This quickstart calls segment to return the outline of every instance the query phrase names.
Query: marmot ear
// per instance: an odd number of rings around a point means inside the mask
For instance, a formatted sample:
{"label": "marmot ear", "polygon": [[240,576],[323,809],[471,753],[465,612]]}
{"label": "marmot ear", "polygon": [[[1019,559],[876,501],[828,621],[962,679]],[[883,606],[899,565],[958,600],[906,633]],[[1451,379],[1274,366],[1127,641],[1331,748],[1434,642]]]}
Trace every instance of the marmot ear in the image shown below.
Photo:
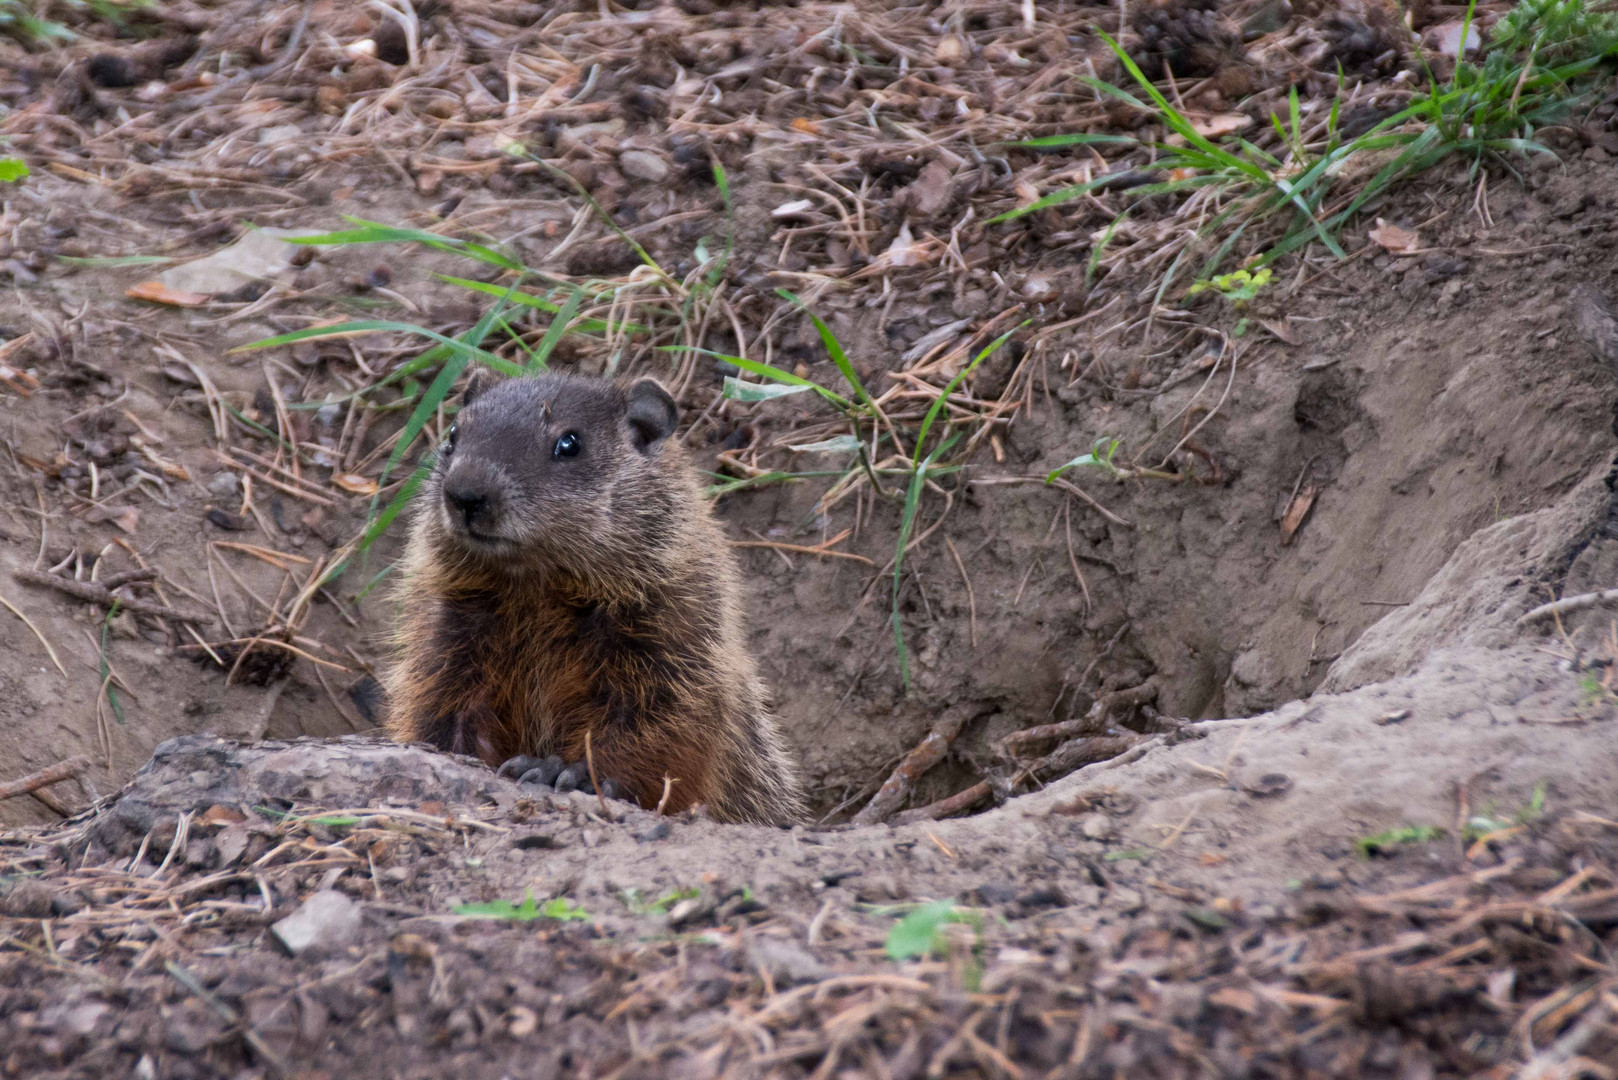
{"label": "marmot ear", "polygon": [[678,420],[678,407],[670,394],[659,382],[651,378],[641,378],[628,388],[627,418],[630,425],[633,444],[637,450],[646,453],[655,445],[674,433]]}
{"label": "marmot ear", "polygon": [[487,368],[480,365],[474,368],[467,380],[463,390],[462,403],[463,407],[471,404],[475,399],[493,386],[497,380],[497,376]]}

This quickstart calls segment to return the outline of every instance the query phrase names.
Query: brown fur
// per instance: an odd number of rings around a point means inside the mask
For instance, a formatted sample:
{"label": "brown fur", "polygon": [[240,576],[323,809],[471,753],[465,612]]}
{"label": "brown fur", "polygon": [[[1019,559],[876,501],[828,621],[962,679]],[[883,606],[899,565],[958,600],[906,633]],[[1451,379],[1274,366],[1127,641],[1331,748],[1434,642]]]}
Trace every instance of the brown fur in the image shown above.
{"label": "brown fur", "polygon": [[[389,731],[396,738],[478,756],[493,766],[519,754],[583,760],[587,731],[597,776],[617,778],[643,807],[654,807],[671,778],[670,812],[703,803],[720,820],[787,824],[802,815],[801,791],[743,636],[738,565],[673,432],[673,402],[648,379],[633,385],[549,375],[509,381],[471,399],[459,418],[457,446],[438,466],[418,499],[399,597],[399,659],[389,677]],[[500,541],[481,543],[445,495],[447,483],[463,497],[471,476],[497,503],[476,525]],[[577,432],[585,446],[578,458],[560,459],[549,449],[564,432]]]}

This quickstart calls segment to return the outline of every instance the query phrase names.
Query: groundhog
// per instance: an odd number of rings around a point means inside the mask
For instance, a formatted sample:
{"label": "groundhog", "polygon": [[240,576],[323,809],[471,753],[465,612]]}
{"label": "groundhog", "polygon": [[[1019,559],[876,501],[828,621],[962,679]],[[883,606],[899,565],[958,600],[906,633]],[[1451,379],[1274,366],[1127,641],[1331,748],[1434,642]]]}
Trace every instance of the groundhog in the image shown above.
{"label": "groundhog", "polygon": [[604,793],[675,812],[700,804],[717,820],[777,824],[796,822],[803,811],[800,784],[743,637],[739,566],[677,438],[678,406],[653,378],[626,382],[547,374],[499,381],[476,376],[416,501],[399,594],[398,659],[388,681],[391,736],[473,756],[531,782],[591,790],[590,763]]}

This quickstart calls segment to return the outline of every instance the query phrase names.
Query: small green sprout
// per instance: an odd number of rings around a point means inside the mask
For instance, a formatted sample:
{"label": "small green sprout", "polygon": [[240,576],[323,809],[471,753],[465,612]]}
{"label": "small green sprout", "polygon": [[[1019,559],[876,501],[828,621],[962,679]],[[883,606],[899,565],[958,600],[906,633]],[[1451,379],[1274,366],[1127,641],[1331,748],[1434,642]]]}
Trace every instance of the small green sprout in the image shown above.
{"label": "small green sprout", "polygon": [[1273,277],[1273,271],[1268,267],[1263,267],[1255,271],[1239,270],[1207,280],[1198,280],[1189,287],[1186,295],[1196,295],[1210,289],[1214,290],[1239,309],[1254,299]]}
{"label": "small green sprout", "polygon": [[945,945],[941,929],[947,924],[964,920],[953,899],[945,899],[921,905],[902,918],[889,933],[886,943],[888,957],[896,961],[943,952]]}
{"label": "small green sprout", "polygon": [[1362,857],[1368,858],[1380,854],[1389,854],[1394,848],[1404,844],[1425,843],[1442,838],[1445,834],[1445,830],[1435,826],[1406,826],[1356,840],[1356,845]]}
{"label": "small green sprout", "polygon": [[1047,474],[1046,483],[1052,483],[1066,471],[1073,468],[1095,468],[1118,480],[1124,479],[1128,474],[1116,465],[1113,460],[1121,446],[1121,439],[1109,436],[1102,436],[1094,441],[1091,451],[1075,458]]}
{"label": "small green sprout", "polygon": [[562,921],[584,921],[591,918],[584,909],[567,899],[558,897],[539,905],[533,896],[529,890],[520,904],[514,904],[503,899],[485,903],[455,905],[452,909],[453,914],[471,918],[506,920],[524,922],[542,919],[552,919]]}

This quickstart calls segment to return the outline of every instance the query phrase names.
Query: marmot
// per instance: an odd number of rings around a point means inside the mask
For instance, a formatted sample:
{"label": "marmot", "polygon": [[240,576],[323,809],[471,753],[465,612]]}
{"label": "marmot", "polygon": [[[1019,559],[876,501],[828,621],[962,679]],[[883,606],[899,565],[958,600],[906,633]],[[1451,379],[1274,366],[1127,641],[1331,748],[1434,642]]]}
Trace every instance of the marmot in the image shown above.
{"label": "marmot", "polygon": [[588,787],[586,744],[605,795],[614,787],[645,808],[656,807],[670,778],[669,813],[701,804],[719,821],[788,824],[804,812],[800,784],[743,637],[739,566],[675,434],[679,410],[669,393],[653,378],[627,382],[550,374],[495,381],[478,375],[467,388],[464,404],[417,499],[400,592],[399,658],[388,680],[389,731],[396,740],[423,742],[550,783],[565,765],[562,787]]}

